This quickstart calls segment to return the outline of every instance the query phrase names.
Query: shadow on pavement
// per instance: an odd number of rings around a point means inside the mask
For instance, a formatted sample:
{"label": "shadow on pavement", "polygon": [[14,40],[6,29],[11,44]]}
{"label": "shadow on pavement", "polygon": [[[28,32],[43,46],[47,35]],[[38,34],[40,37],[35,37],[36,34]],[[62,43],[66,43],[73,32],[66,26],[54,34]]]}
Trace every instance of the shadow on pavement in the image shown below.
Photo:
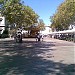
{"label": "shadow on pavement", "polygon": [[[55,62],[51,60],[50,60],[43,59],[43,57],[38,55],[40,54],[40,55],[45,53],[46,52],[53,50],[51,47],[56,45],[53,44],[53,42],[48,42],[42,41],[44,42],[29,41],[25,41],[22,43],[16,43],[13,41],[0,41],[0,75],[75,75],[75,64],[71,64],[67,65],[68,64],[63,64],[60,62]],[[51,56],[51,53],[49,58],[51,58],[52,54]]]}

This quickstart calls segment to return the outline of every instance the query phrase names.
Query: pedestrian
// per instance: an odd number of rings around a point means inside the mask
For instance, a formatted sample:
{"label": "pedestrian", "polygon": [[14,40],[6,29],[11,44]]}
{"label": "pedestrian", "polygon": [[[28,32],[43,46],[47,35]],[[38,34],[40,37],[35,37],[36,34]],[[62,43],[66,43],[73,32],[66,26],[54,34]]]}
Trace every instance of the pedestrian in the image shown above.
{"label": "pedestrian", "polygon": [[38,35],[36,33],[36,43],[38,39]]}
{"label": "pedestrian", "polygon": [[41,35],[39,33],[38,35],[37,38],[38,36],[38,41],[40,41],[41,37]]}
{"label": "pedestrian", "polygon": [[44,38],[43,34],[41,36],[43,42],[43,36]]}

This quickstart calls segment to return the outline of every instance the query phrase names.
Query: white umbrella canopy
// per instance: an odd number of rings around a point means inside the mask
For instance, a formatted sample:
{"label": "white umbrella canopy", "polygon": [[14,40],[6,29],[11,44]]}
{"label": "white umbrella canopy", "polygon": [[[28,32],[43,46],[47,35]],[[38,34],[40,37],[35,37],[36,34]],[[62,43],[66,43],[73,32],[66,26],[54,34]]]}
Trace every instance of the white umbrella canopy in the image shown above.
{"label": "white umbrella canopy", "polygon": [[55,32],[48,33],[51,34],[57,34],[61,33],[59,34],[64,33],[75,33],[75,29],[71,29],[73,30],[67,30]]}

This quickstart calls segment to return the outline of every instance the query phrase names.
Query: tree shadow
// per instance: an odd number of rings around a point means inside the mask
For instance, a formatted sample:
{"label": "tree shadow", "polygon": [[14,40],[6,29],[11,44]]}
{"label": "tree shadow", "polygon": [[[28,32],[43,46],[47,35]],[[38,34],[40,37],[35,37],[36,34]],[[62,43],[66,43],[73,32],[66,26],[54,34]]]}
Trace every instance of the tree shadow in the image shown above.
{"label": "tree shadow", "polygon": [[[13,41],[0,41],[0,75],[74,75],[75,73],[75,64],[71,64],[67,65],[68,64],[64,64],[61,62],[54,62],[53,60],[49,60],[43,59],[44,58],[40,55],[47,53],[45,52],[49,52],[54,50],[56,50],[51,48],[56,45],[52,42],[48,42],[42,41],[44,42],[29,41],[23,41],[23,43],[16,43]],[[49,58],[53,57],[52,56],[51,52],[49,55]]]}

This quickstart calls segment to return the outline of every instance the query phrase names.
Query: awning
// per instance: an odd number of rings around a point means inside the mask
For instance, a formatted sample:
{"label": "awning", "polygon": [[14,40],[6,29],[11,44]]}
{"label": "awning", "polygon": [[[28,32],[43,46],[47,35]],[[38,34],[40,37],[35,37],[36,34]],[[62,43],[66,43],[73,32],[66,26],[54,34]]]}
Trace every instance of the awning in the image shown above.
{"label": "awning", "polygon": [[57,34],[68,33],[75,33],[75,29],[71,29],[73,30],[66,30],[64,31],[52,32],[48,34]]}

